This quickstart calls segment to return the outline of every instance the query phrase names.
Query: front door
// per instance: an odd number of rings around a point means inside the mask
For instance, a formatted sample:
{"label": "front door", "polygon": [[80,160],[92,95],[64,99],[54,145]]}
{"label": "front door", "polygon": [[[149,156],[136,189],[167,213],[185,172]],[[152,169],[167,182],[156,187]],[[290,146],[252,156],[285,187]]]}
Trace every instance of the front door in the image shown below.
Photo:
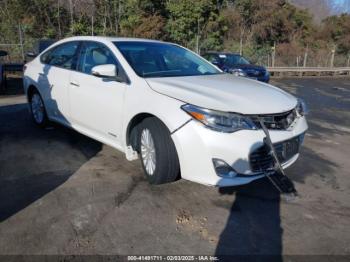
{"label": "front door", "polygon": [[113,145],[120,144],[121,138],[122,115],[123,99],[125,90],[127,85],[112,79],[103,78],[92,75],[91,71],[94,66],[106,64],[113,64],[120,68],[119,64],[117,60],[110,49],[103,44],[95,42],[85,41],[82,44],[79,56],[77,71],[72,73],[70,81],[69,90],[71,114],[71,120],[74,126],[82,132],[94,137],[99,140]]}

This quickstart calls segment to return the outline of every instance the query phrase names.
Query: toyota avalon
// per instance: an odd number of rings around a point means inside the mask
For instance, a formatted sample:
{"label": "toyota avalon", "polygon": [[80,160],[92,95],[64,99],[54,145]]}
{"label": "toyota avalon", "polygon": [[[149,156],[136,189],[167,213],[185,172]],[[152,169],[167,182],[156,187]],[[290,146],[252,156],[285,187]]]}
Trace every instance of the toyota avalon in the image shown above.
{"label": "toyota avalon", "polygon": [[305,115],[305,105],[302,101],[274,86],[226,73],[193,52],[176,44],[150,40],[126,38],[86,37],[73,37],[56,42],[24,67],[24,87],[33,121],[39,126],[43,127],[51,121],[55,121],[123,152],[128,160],[140,159],[145,174],[151,184],[160,184],[175,181],[178,177],[207,185],[226,186],[245,184],[264,176],[274,167],[276,159],[272,157],[265,140],[267,129],[282,168],[286,168],[297,160],[307,126]]}

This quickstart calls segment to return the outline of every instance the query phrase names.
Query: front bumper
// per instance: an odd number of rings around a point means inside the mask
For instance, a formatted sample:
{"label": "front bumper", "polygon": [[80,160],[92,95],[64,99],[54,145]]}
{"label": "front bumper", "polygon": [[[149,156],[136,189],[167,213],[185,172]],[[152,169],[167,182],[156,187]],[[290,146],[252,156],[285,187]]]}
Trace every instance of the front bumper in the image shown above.
{"label": "front bumper", "polygon": [[257,76],[253,74],[250,74],[249,72],[245,72],[247,73],[247,76],[246,77],[251,79],[267,83],[270,81],[270,73],[267,72],[263,74],[260,74]]}
{"label": "front bumper", "polygon": [[251,79],[267,83],[270,81],[270,74],[265,74],[261,76],[248,75],[247,77]]}
{"label": "front bumper", "polygon": [[270,75],[266,75],[262,77],[258,77],[257,80],[263,82],[268,83],[270,80]]}
{"label": "front bumper", "polygon": [[[182,178],[199,183],[209,185],[222,187],[223,186],[230,186],[246,184],[266,175],[263,173],[259,173],[251,171],[250,158],[250,154],[265,144],[263,140],[265,136],[263,130],[243,130],[232,133],[222,133],[205,128],[202,124],[193,120],[172,134],[172,137],[178,153],[180,164]],[[270,130],[271,139],[273,143],[281,142],[303,134],[308,128],[305,117],[298,117],[290,130]],[[217,175],[212,162],[213,158],[221,159],[230,165],[239,175],[233,178],[224,178]],[[281,165],[285,168],[289,166],[295,162],[299,155],[297,154]]]}

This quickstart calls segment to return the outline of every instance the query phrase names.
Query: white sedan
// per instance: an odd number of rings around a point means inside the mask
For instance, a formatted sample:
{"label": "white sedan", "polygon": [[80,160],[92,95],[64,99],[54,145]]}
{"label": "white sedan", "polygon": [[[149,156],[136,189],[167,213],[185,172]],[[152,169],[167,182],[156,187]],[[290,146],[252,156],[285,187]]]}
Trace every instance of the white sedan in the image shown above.
{"label": "white sedan", "polygon": [[146,176],[151,184],[160,184],[174,181],[179,177],[207,185],[226,186],[245,184],[264,176],[275,166],[276,157],[272,157],[271,152],[264,139],[266,135],[262,129],[262,123],[268,130],[280,163],[284,169],[294,163],[299,155],[299,151],[307,126],[304,103],[286,92],[270,85],[224,73],[215,66],[191,51],[175,44],[141,39],[97,37],[72,37],[57,42],[25,66],[24,85],[34,122],[40,126],[45,126],[50,121],[55,121],[74,129],[81,133],[124,152],[128,160],[140,158]]}

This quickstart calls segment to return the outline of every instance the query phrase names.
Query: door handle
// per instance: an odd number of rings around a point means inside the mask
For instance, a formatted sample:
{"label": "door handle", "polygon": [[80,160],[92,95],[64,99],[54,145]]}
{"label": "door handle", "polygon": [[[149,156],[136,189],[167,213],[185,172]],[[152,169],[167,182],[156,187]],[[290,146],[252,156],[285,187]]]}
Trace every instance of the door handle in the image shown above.
{"label": "door handle", "polygon": [[72,81],[69,83],[73,86],[79,87],[80,86],[76,81]]}

